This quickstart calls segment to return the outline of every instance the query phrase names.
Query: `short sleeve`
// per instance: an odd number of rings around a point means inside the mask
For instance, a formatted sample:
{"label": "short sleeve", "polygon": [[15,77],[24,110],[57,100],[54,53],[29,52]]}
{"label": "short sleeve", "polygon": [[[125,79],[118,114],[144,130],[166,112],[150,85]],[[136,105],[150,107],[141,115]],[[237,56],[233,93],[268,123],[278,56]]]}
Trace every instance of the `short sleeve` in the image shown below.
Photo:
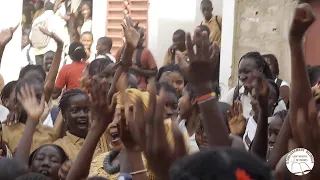
{"label": "short sleeve", "polygon": [[68,66],[63,66],[65,67],[62,67],[60,71],[56,80],[55,87],[61,89],[65,87],[66,85],[67,68],[67,67]]}
{"label": "short sleeve", "polygon": [[290,89],[290,86],[288,82],[284,81],[283,80],[280,86],[280,87],[284,86],[288,86]]}
{"label": "short sleeve", "polygon": [[153,56],[151,52],[149,51],[151,50],[145,49],[144,52],[145,50],[144,55],[142,61],[146,65],[148,69],[153,69],[157,68],[157,65]]}

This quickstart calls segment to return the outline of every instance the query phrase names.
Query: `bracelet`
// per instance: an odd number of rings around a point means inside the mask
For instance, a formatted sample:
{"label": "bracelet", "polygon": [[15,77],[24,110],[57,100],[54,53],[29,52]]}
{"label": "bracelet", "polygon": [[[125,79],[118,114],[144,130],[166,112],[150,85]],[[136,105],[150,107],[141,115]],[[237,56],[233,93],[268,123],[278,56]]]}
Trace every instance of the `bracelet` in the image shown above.
{"label": "bracelet", "polygon": [[134,175],[147,172],[147,169],[142,170],[129,173],[132,175]]}
{"label": "bracelet", "polygon": [[215,97],[211,97],[207,99],[199,102],[196,104],[200,105],[209,101],[216,99]]}
{"label": "bracelet", "polygon": [[216,98],[216,94],[217,93],[213,92],[202,96],[198,98],[196,98],[196,101],[199,103],[197,104],[202,103],[203,103],[203,101],[209,100],[213,100],[211,99]]}

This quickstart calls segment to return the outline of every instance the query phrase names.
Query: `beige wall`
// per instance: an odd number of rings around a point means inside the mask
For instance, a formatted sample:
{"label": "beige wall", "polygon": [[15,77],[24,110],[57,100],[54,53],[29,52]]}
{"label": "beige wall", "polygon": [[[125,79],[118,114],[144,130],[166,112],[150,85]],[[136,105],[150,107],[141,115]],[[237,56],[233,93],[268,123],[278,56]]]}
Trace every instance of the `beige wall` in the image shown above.
{"label": "beige wall", "polygon": [[234,54],[232,71],[233,77],[230,78],[232,86],[236,82],[237,76],[237,66],[241,56],[250,51],[258,51],[262,53],[271,53],[275,54],[279,61],[280,69],[280,77],[286,80],[290,80],[290,58],[288,42],[288,33],[292,18],[296,1],[280,0],[243,0],[241,1],[237,1],[236,7],[235,30]]}

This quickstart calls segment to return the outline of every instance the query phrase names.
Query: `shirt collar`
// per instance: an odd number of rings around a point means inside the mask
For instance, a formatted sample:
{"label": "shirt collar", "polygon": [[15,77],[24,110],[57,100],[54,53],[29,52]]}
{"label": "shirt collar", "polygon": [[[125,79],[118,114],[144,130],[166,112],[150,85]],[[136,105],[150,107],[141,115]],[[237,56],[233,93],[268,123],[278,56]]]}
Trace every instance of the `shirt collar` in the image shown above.
{"label": "shirt collar", "polygon": [[83,138],[78,137],[72,134],[68,131],[67,130],[66,134],[69,140],[72,144],[75,144],[81,140],[83,140]]}

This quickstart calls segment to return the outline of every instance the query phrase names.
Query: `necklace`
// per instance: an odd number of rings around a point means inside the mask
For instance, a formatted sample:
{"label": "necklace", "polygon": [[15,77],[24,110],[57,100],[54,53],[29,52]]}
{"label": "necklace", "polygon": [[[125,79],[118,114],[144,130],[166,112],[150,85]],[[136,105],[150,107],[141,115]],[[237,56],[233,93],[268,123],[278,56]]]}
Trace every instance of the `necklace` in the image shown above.
{"label": "necklace", "polygon": [[120,152],[115,151],[111,151],[105,158],[103,164],[103,168],[107,173],[111,175],[120,172],[120,164],[116,165],[112,165],[112,161],[116,158],[119,153]]}

